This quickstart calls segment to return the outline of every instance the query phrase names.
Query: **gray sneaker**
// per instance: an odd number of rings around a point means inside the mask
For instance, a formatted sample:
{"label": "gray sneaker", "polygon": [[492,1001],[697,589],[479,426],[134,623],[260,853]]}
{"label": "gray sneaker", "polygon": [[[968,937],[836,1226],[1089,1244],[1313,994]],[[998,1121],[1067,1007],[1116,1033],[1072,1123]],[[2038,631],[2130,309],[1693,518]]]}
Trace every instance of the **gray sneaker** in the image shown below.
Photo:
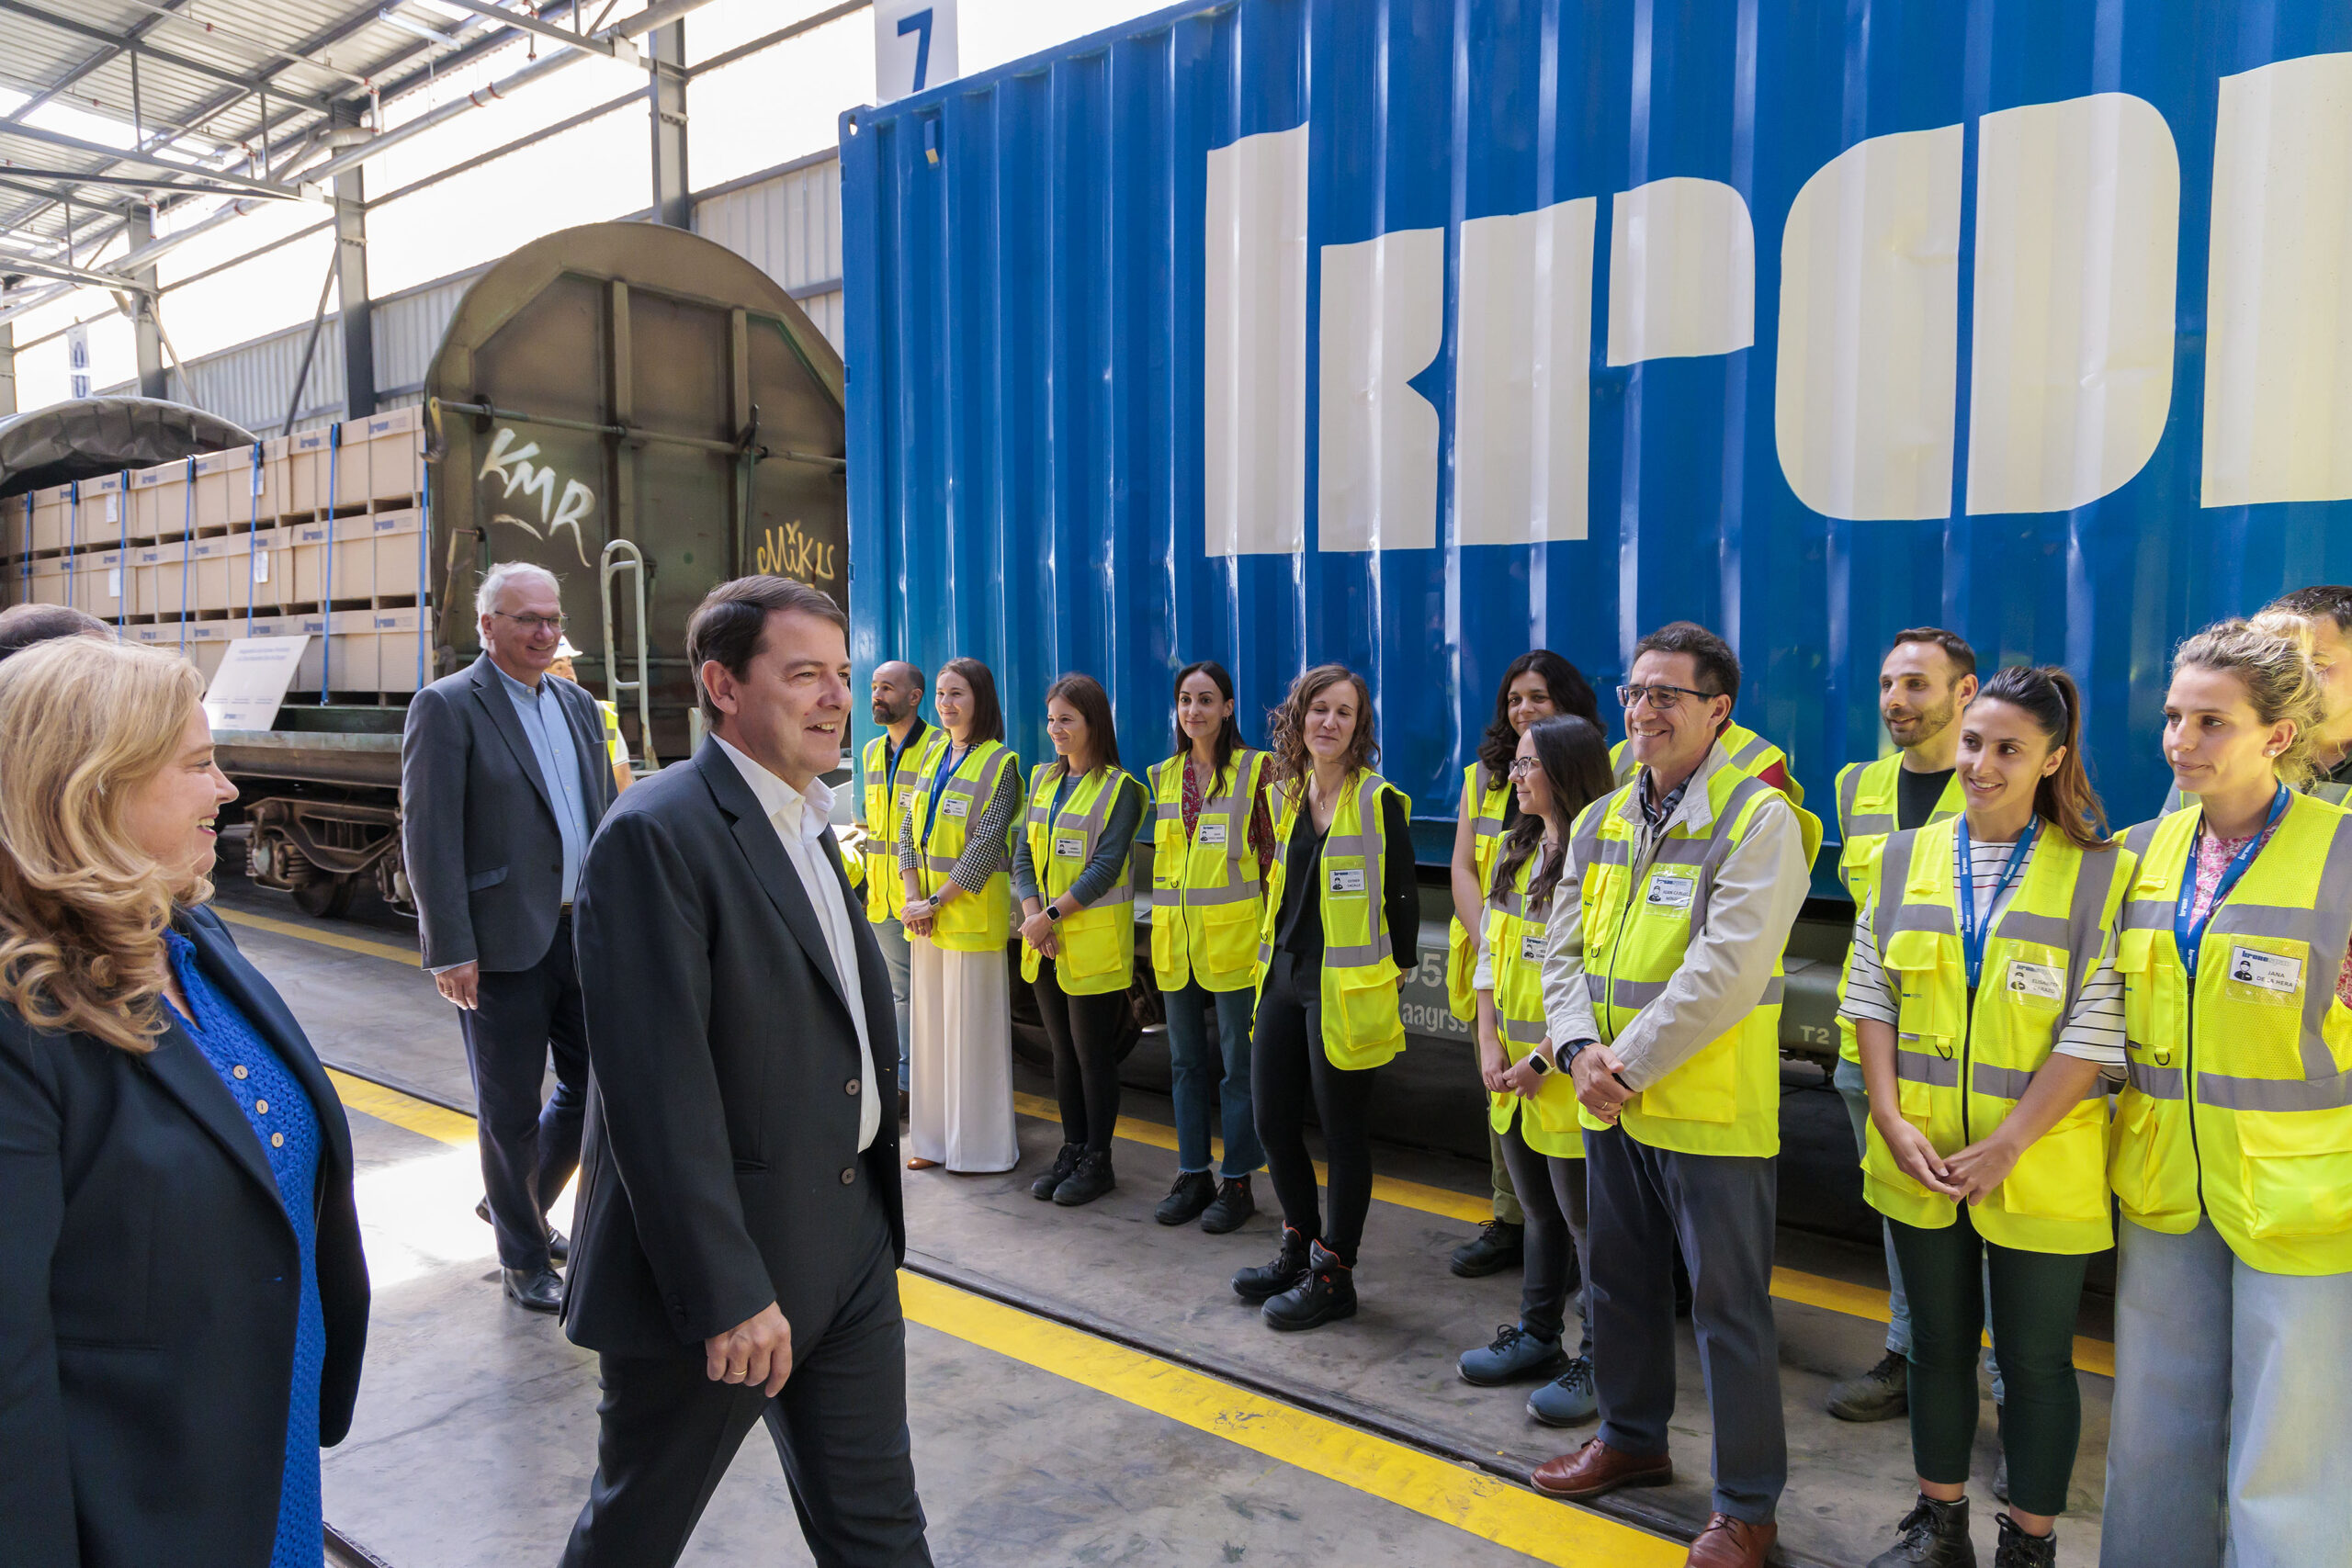
{"label": "gray sneaker", "polygon": [[1598,1416],[1598,1407],[1592,1364],[1589,1358],[1580,1356],[1571,1359],[1566,1371],[1559,1378],[1534,1390],[1525,1404],[1528,1414],[1545,1427],[1565,1427],[1578,1425]]}
{"label": "gray sneaker", "polygon": [[1834,1417],[1849,1422],[1865,1423],[1894,1419],[1907,1415],[1907,1359],[1890,1350],[1877,1364],[1860,1376],[1834,1384],[1825,1408]]}

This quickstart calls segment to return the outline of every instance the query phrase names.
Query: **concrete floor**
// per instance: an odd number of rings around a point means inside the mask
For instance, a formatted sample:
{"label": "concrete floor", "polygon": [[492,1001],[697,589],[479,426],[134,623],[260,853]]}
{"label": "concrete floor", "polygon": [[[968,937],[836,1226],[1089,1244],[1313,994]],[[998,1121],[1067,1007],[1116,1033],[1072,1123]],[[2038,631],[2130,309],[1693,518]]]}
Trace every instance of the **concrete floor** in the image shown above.
{"label": "concrete floor", "polygon": [[[1428,1450],[1516,1475],[1591,1433],[1547,1433],[1522,1413],[1523,1390],[1475,1390],[1453,1374],[1453,1358],[1516,1317],[1517,1275],[1460,1281],[1444,1266],[1486,1190],[1483,1169],[1450,1156],[1384,1149],[1380,1173],[1436,1190],[1374,1204],[1358,1270],[1364,1307],[1356,1321],[1304,1337],[1273,1336],[1223,1283],[1233,1269],[1272,1254],[1276,1223],[1266,1214],[1226,1238],[1156,1225],[1149,1213],[1174,1174],[1165,1100],[1132,1092],[1123,1109],[1139,1137],[1116,1145],[1120,1190],[1083,1211],[1035,1204],[1025,1186],[1059,1139],[1052,1121],[1023,1117],[1023,1170],[992,1178],[908,1173],[911,1265],[1241,1385],[1293,1398]],[[1630,1562],[1643,1543],[1571,1551],[1582,1515],[1553,1505],[1560,1537],[1523,1553],[1302,1463],[1290,1463],[917,1321],[909,1329],[915,1454],[941,1563]],[[553,1325],[501,1301],[488,1230],[470,1215],[480,1179],[470,1150],[355,1114],[377,1309],[357,1423],[325,1464],[328,1518],[392,1567],[551,1562],[594,1468],[594,1365]],[[1826,1385],[1877,1359],[1884,1328],[1870,1319],[1785,1299],[1777,1303],[1793,1478],[1781,1513],[1784,1552],[1795,1562],[1860,1563],[1883,1547],[1913,1486],[1902,1424],[1854,1427],[1820,1413]],[[325,1058],[363,1076],[464,1106],[471,1099],[454,1020],[420,971],[384,956],[243,924],[235,935],[285,994]],[[707,1564],[807,1562],[774,1453],[755,1437],[731,1468],[685,1561]],[[1685,1325],[1675,1485],[1604,1506],[1617,1517],[1688,1535],[1706,1515],[1708,1426],[1695,1352]],[[2109,1383],[2086,1372],[2084,1443],[2059,1561],[2094,1562]],[[231,876],[220,906],[324,935],[413,951],[413,927],[379,907],[324,923]],[[1876,1249],[1784,1227],[1780,1263],[1822,1280],[1883,1289]],[[1832,1211],[1845,1194],[1793,1192],[1783,1170],[1783,1212]],[[1991,1500],[1980,1486],[1977,1537],[1986,1562],[1994,1540]],[[1978,1444],[1980,1479],[1995,1462],[1989,1399]],[[1032,1108],[1050,1087],[1023,1075]],[[2084,1331],[2104,1335],[2094,1301]],[[1464,1469],[1463,1487],[1493,1486]]]}

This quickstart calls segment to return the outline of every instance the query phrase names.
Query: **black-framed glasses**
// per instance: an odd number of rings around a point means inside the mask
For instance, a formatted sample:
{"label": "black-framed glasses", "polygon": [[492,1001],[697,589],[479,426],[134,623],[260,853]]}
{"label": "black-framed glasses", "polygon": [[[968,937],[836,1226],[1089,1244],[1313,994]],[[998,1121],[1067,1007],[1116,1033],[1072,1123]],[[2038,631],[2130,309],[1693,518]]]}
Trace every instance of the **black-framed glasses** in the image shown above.
{"label": "black-framed glasses", "polygon": [[1623,684],[1615,689],[1621,706],[1631,710],[1645,700],[1654,711],[1665,712],[1674,709],[1682,696],[1690,696],[1704,702],[1723,694],[1704,692],[1666,684],[1642,685]]}
{"label": "black-framed glasses", "polygon": [[560,635],[565,628],[566,617],[560,614],[551,617],[534,615],[516,615],[492,610],[492,615],[515,622],[529,636],[549,631]]}

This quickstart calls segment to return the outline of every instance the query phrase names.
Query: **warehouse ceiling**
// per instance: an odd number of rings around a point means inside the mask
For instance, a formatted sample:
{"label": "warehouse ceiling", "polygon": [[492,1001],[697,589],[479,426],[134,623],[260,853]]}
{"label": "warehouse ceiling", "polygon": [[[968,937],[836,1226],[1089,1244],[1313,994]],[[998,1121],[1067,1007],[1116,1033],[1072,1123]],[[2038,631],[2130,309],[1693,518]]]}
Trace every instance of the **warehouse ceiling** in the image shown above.
{"label": "warehouse ceiling", "polygon": [[456,68],[530,32],[559,47],[639,58],[630,37],[692,6],[680,0],[566,0],[534,7],[528,0],[0,0],[0,311],[60,285],[91,284],[136,293],[140,285],[119,258],[163,227],[153,214],[203,204],[327,200],[321,176],[367,145],[400,98],[425,85],[435,71]]}

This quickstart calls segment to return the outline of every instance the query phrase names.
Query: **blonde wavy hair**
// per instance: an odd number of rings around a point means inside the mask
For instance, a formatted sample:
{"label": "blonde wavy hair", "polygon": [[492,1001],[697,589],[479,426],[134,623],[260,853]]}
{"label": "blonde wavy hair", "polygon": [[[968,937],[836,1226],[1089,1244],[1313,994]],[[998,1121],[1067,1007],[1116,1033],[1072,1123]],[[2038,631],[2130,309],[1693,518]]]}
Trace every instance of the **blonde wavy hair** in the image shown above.
{"label": "blonde wavy hair", "polygon": [[2275,773],[2290,787],[2299,787],[2316,774],[2317,734],[2324,714],[2323,687],[2309,655],[2310,631],[2296,616],[2268,614],[2253,621],[2236,617],[2213,624],[2183,642],[2173,656],[2173,671],[2194,667],[2233,676],[2243,685],[2261,724],[2292,723],[2292,739],[2274,760]]}
{"label": "blonde wavy hair", "polygon": [[83,1032],[129,1052],[147,1053],[164,1026],[158,1002],[165,988],[169,960],[163,934],[176,904],[198,904],[212,896],[209,879],[177,877],[132,841],[126,821],[133,795],[174,758],[204,682],[192,664],[155,650],[74,637],[36,646],[0,663],[0,999],[36,1030]]}

